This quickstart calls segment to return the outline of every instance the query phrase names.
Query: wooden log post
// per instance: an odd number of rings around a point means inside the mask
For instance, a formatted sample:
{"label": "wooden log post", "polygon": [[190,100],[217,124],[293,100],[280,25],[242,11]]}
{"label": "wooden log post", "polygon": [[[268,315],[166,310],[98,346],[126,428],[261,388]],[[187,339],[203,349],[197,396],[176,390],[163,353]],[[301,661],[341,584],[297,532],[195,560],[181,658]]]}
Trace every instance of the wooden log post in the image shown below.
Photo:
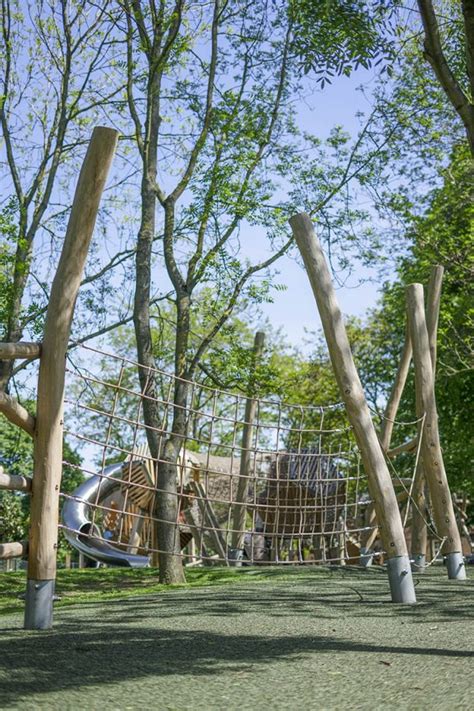
{"label": "wooden log post", "polygon": [[262,356],[265,343],[265,332],[256,332],[253,349],[252,369],[249,379],[242,436],[241,454],[238,484],[233,509],[231,548],[229,554],[229,559],[233,565],[240,566],[243,558],[244,547],[246,511],[246,501],[252,467],[252,463],[255,459],[255,452],[252,459],[252,447],[255,416],[258,402],[255,398],[255,373],[258,363]]}
{"label": "wooden log post", "polygon": [[[384,453],[388,454],[391,442],[395,417],[396,417],[408,374],[412,356],[412,348],[409,334],[407,329],[403,348],[395,379],[384,411],[379,438],[382,449]],[[369,567],[373,561],[373,552],[371,548],[378,533],[376,524],[375,501],[368,505],[365,524],[366,528],[361,537],[360,564],[364,567]]]}
{"label": "wooden log post", "polygon": [[26,342],[6,343],[0,343],[0,360],[8,360],[21,359],[32,360],[40,357],[41,351],[41,343],[35,342]]}
{"label": "wooden log post", "polygon": [[34,437],[35,427],[35,418],[14,398],[1,391],[0,393],[0,412],[13,424],[21,428],[32,437]]}
{"label": "wooden log post", "polygon": [[5,543],[0,543],[0,560],[9,560],[17,558],[22,558],[26,557],[28,550],[28,541],[21,541],[17,542]]}
{"label": "wooden log post", "polygon": [[2,466],[0,466],[0,490],[2,489],[14,491],[19,491],[27,493],[31,493],[32,483],[32,479],[29,477],[21,475],[9,474],[5,472]]}
{"label": "wooden log post", "polygon": [[[426,479],[423,469],[423,457],[419,457],[412,494],[413,501],[412,512],[411,545],[412,568],[416,572],[424,572],[426,565],[426,552],[428,544],[428,533],[426,521],[426,514],[428,507],[428,501]],[[430,355],[433,374],[433,388],[435,379],[437,342],[437,336],[443,275],[445,269],[441,266],[432,266],[427,290],[426,307],[426,323],[428,334]]]}
{"label": "wooden log post", "polygon": [[369,484],[371,495],[375,502],[377,519],[380,527],[382,540],[388,559],[387,563],[392,601],[413,604],[416,599],[404,533],[397,500],[385,459],[367,404],[362,386],[354,363],[346,330],[323,252],[309,216],[303,213],[290,218],[290,224],[305,265],[318,307],[335,375],[359,449]]}
{"label": "wooden log post", "polygon": [[380,431],[380,442],[384,452],[388,452],[390,447],[394,424],[408,375],[412,357],[412,346],[408,330],[407,328],[404,345],[401,356],[399,365],[393,386],[388,399]]}
{"label": "wooden log post", "polygon": [[63,407],[66,353],[75,304],[103,190],[117,143],[118,131],[98,126],[94,131],[80,172],[59,264],[53,281],[45,323],[38,382],[37,411],[34,444],[34,473],[32,490],[27,589],[26,594],[25,629],[49,629],[52,625],[52,607],[55,583],[59,506],[59,494],[62,471],[63,424]]}
{"label": "wooden log post", "polygon": [[415,381],[417,408],[417,416],[424,419],[422,431],[420,426],[422,467],[428,483],[432,504],[434,520],[438,534],[443,540],[443,547],[445,552],[449,579],[465,579],[466,573],[463,559],[460,535],[457,525],[444,465],[439,436],[433,373],[430,351],[430,341],[425,316],[423,286],[419,284],[412,284],[407,287],[407,303],[408,319],[412,343],[415,369]]}

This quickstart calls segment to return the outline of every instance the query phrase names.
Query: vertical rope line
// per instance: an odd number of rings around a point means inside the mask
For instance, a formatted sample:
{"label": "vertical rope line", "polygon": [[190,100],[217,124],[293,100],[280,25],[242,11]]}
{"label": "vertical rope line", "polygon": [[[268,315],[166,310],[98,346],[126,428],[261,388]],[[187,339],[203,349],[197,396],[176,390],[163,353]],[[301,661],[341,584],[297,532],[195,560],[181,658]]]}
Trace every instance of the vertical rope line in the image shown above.
{"label": "vertical rope line", "polygon": [[[126,482],[125,491],[122,495],[122,509],[119,521],[118,541],[122,544],[122,538],[124,534],[124,527],[126,532],[125,535],[129,532],[127,530],[129,522],[127,519],[127,509],[132,479],[133,453],[136,447],[138,430],[140,422],[140,416],[142,408],[142,396],[138,400],[138,404],[136,410],[136,416],[134,421],[132,433],[132,441],[130,455],[126,475]],[[151,376],[151,372],[149,368],[144,389],[142,390],[141,395],[146,393],[148,388]],[[123,473],[122,475],[122,482],[123,480]],[[123,492],[123,486],[121,488]]]}
{"label": "vertical rope line", "polygon": [[280,495],[280,489],[281,461],[279,449],[280,449],[280,437],[281,427],[282,407],[280,402],[278,405],[277,430],[276,455],[275,460],[276,493],[276,498],[274,502],[272,502],[274,508],[272,517],[274,522],[273,530],[273,534],[271,542],[271,552],[272,562],[278,562],[278,533],[280,526],[280,511],[279,507]]}
{"label": "vertical rope line", "polygon": [[107,449],[109,448],[110,439],[112,431],[113,423],[120,394],[120,387],[122,382],[125,366],[124,362],[122,359],[118,378],[115,388],[112,384],[114,394],[112,408],[109,419],[105,441],[103,445],[101,467],[100,481],[96,491],[94,505],[92,508],[91,524],[90,531],[93,531],[96,520],[96,513],[100,498],[100,493],[103,483]]}
{"label": "vertical rope line", "polygon": [[[408,499],[407,503],[405,516],[403,522],[403,529],[406,526],[410,510],[410,504],[412,504],[412,498],[415,481],[421,453],[422,441],[424,434],[424,428],[426,416],[426,413],[424,413],[421,421],[416,453],[412,479],[408,493]],[[423,516],[424,519],[424,513]]]}

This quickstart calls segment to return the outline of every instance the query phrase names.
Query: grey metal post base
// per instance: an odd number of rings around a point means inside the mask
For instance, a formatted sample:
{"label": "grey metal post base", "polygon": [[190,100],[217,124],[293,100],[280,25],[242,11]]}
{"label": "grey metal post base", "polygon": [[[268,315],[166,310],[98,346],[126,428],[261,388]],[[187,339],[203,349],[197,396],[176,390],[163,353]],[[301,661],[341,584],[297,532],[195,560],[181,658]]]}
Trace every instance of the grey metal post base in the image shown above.
{"label": "grey metal post base", "polygon": [[448,574],[448,579],[463,580],[467,579],[466,572],[464,560],[463,556],[461,552],[454,552],[446,554],[446,563]]}
{"label": "grey metal post base", "polygon": [[30,630],[51,629],[53,622],[53,601],[55,586],[55,580],[34,580],[28,579],[27,584],[25,609],[24,628]]}
{"label": "grey metal post base", "polygon": [[416,598],[411,570],[410,561],[408,555],[391,558],[387,561],[387,568],[389,580],[392,602],[408,604],[416,604]]}
{"label": "grey metal post base", "polygon": [[242,563],[244,551],[242,549],[234,548],[230,548],[228,554],[228,560],[231,567],[242,567]]}
{"label": "grey metal post base", "polygon": [[422,573],[425,572],[426,566],[426,556],[423,554],[417,554],[419,555],[414,555],[412,560],[411,565],[412,572]]}
{"label": "grey metal post base", "polygon": [[373,562],[373,551],[369,548],[361,547],[360,552],[360,556],[359,561],[361,566],[365,568],[372,566]]}

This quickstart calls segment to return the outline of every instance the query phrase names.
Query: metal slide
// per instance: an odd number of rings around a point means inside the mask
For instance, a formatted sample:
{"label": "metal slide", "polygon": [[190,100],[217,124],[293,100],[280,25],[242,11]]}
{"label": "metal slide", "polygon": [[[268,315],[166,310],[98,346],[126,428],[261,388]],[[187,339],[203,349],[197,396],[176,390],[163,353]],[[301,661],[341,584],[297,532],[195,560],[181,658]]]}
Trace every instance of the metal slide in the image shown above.
{"label": "metal slide", "polygon": [[[102,474],[93,476],[88,479],[75,490],[71,497],[67,498],[63,506],[62,515],[65,537],[72,546],[85,555],[97,561],[110,565],[126,567],[145,567],[149,565],[149,556],[131,554],[101,539],[103,535],[95,524],[91,522],[89,515],[90,506],[97,503],[104,499],[120,486],[120,480],[123,470],[123,462],[107,466]],[[89,535],[98,535],[97,540]]]}

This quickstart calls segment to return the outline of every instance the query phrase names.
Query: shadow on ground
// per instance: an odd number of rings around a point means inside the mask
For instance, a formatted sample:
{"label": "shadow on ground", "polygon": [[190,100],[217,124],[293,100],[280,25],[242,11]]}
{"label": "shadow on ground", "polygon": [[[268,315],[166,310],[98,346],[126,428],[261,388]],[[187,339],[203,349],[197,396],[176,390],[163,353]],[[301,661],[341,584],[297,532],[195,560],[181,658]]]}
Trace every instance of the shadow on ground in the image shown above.
{"label": "shadow on ground", "polygon": [[[327,656],[339,661],[346,655],[350,665],[357,658],[383,660],[387,654],[408,655],[422,666],[432,658],[442,667],[448,660],[469,662],[474,656],[467,639],[458,632],[472,626],[472,595],[468,599],[465,587],[429,578],[420,583],[420,604],[415,607],[390,605],[381,580],[333,576],[331,580],[321,581],[306,579],[289,584],[269,584],[216,589],[185,590],[139,598],[76,606],[57,612],[55,631],[27,633],[11,628],[4,631],[0,645],[0,667],[3,671],[0,698],[3,707],[15,703],[21,686],[21,698],[93,686],[111,685],[130,679],[217,676],[252,669],[254,673],[262,672],[283,660],[289,672],[305,658]],[[428,643],[430,631],[422,639],[419,635],[427,630],[439,630],[439,635]],[[380,641],[366,631],[371,629],[380,630]]]}

